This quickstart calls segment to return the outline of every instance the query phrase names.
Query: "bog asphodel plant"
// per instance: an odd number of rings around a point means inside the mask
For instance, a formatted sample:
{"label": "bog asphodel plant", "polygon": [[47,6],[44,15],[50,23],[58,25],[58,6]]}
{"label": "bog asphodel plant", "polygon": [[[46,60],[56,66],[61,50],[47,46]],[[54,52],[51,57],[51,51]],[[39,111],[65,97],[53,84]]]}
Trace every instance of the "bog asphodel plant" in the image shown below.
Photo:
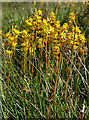
{"label": "bog asphodel plant", "polygon": [[[7,48],[11,50],[13,47],[15,49],[17,45],[17,41],[20,31],[16,29],[16,24],[14,29],[13,24],[9,32],[4,35],[4,37],[7,42],[8,43]],[[7,51],[7,53],[8,53],[8,52]]]}
{"label": "bog asphodel plant", "polygon": [[[56,99],[56,93],[57,85],[61,63],[62,57],[62,51],[64,51],[64,53],[68,53],[67,55],[71,61],[71,65],[69,61],[68,64],[69,68],[66,67],[66,71],[68,72],[66,77],[65,96],[65,101],[66,103],[67,91],[68,81],[71,73],[73,60],[73,56],[75,52],[79,53],[80,55],[85,53],[83,47],[86,41],[85,34],[83,33],[82,32],[76,23],[76,16],[74,12],[71,12],[68,17],[68,22],[67,22],[62,25],[61,25],[59,20],[57,20],[55,15],[54,12],[50,12],[50,14],[46,17],[48,18],[43,18],[43,11],[39,9],[40,10],[35,9],[34,14],[34,15],[32,18],[31,16],[26,19],[25,22],[24,28],[22,30],[18,30],[16,24],[14,27],[12,24],[12,26],[8,33],[5,34],[4,37],[7,42],[6,41],[7,45],[6,54],[8,54],[10,63],[11,65],[11,61],[14,57],[11,56],[15,55],[15,52],[17,46],[21,51],[23,55],[21,56],[22,58],[22,71],[24,79],[26,79],[25,76],[26,74],[27,76],[27,70],[29,70],[29,76],[28,74],[29,79],[33,80],[33,74],[35,73],[37,77],[36,76],[36,81],[37,83],[38,76],[38,72],[36,69],[36,67],[41,68],[42,66],[42,62],[43,58],[44,58],[45,68],[45,79],[48,80],[47,78],[48,74],[49,74],[54,84],[54,94],[55,117],[56,119],[56,105],[55,107]],[[39,54],[39,64],[37,63],[35,58],[36,52]],[[8,88],[9,88],[10,68],[9,66],[8,84]],[[46,84],[47,99],[49,98],[49,94],[48,89]],[[50,110],[49,106],[47,106],[47,113],[49,116],[49,110]],[[50,63],[52,63],[54,62],[51,67],[55,69],[54,70],[50,68]],[[40,84],[41,86],[41,81],[42,75],[40,72]],[[10,89],[7,89],[7,99],[8,97],[8,90]],[[8,98],[7,100],[7,110],[8,108]],[[35,63],[36,65],[35,69],[34,70]],[[55,76],[53,72],[55,71]],[[32,82],[28,81],[30,85],[30,83]],[[34,6],[36,6],[35,4],[34,2]],[[61,4],[59,3],[58,3],[59,5]],[[38,50],[39,52],[36,51]],[[44,57],[43,56],[41,55],[44,55]],[[70,67],[70,71],[69,69]]]}
{"label": "bog asphodel plant", "polygon": [[[4,36],[7,41],[7,53],[10,57],[10,54],[13,50],[14,48],[14,56],[15,54],[15,49],[17,45],[20,49],[21,49],[24,56],[27,57],[27,53],[30,61],[31,59],[34,65],[34,54],[38,47],[39,52],[42,58],[43,50],[43,49],[45,50],[46,66],[46,75],[47,73],[47,66],[49,66],[49,62],[48,57],[50,60],[53,56],[55,59],[61,59],[62,54],[61,50],[62,50],[66,53],[68,53],[68,51],[71,51],[69,56],[71,57],[74,51],[75,52],[84,54],[84,50],[83,47],[86,41],[85,35],[84,34],[77,25],[76,22],[76,16],[74,12],[69,13],[68,22],[64,23],[61,27],[60,22],[60,21],[56,19],[54,12],[50,12],[50,14],[46,17],[48,18],[43,18],[43,11],[39,9],[38,12],[36,8],[35,7],[34,16],[32,17],[28,17],[25,21],[25,26],[22,31],[18,30],[17,31],[17,26],[13,27],[13,24],[12,26],[8,33],[7,32]],[[24,69],[28,68],[27,67],[27,62],[25,58],[23,59],[24,63]],[[29,61],[29,70],[31,69],[31,65]],[[41,65],[41,57],[40,59],[40,67]],[[19,42],[21,44],[18,44],[18,40]],[[48,54],[49,52],[49,56]],[[58,60],[60,61],[62,60]],[[48,60],[48,64],[47,62]],[[34,71],[33,69],[32,71]],[[61,62],[60,63],[61,65]]]}
{"label": "bog asphodel plant", "polygon": [[58,21],[57,19],[56,21],[56,17],[54,13],[52,12],[50,12],[49,16],[45,19],[43,18],[42,11],[40,10],[35,9],[34,15],[33,17],[29,17],[26,21],[25,19],[26,27],[27,28],[21,31],[17,30],[15,25],[15,28],[12,26],[11,30],[7,33],[5,35],[5,39],[7,39],[8,43],[8,47],[12,47],[16,48],[17,44],[17,40],[20,34],[21,48],[22,49],[27,51],[28,49],[30,53],[33,53],[34,49],[35,51],[38,46],[39,50],[45,47],[46,43],[46,36],[47,38],[47,43],[51,44],[52,42],[53,44],[53,49],[52,47],[53,54],[57,56],[60,52],[60,48],[64,50],[66,46],[69,46],[70,50],[73,49],[74,49],[78,52],[81,51],[82,53],[84,52],[83,47],[86,41],[85,36],[81,31],[78,26],[74,24],[76,20],[76,16],[74,12],[72,12],[70,13],[68,19],[69,17],[68,23],[64,23],[61,27],[59,19]]}

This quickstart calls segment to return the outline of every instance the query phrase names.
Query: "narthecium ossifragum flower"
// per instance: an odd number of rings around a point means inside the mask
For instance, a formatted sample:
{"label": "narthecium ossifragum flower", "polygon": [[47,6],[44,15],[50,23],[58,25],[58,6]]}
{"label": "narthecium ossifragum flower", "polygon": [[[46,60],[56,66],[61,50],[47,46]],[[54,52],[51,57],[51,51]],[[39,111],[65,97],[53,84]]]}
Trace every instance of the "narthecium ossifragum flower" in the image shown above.
{"label": "narthecium ossifragum flower", "polygon": [[56,16],[55,16],[54,12],[50,12],[49,17],[48,15],[46,19],[43,18],[42,10],[39,10],[35,9],[34,15],[33,17],[29,17],[26,21],[25,19],[26,26],[25,24],[26,30],[25,28],[21,31],[18,30],[12,26],[12,29],[7,33],[6,33],[5,37],[8,41],[8,45],[14,47],[18,46],[17,45],[17,40],[20,34],[20,37],[21,45],[20,45],[22,50],[29,50],[30,53],[33,53],[33,50],[36,50],[37,46],[38,47],[40,51],[40,48],[44,48],[46,43],[46,39],[47,39],[47,43],[51,44],[52,43],[53,45],[53,49],[52,47],[53,55],[54,53],[57,57],[60,52],[60,46],[61,48],[61,49],[65,50],[65,47],[68,46],[69,46],[70,51],[72,48],[76,50],[77,52],[80,51],[82,52],[83,51],[83,47],[86,41],[85,36],[81,31],[78,26],[74,24],[76,17],[75,13],[73,12],[70,13],[68,19],[69,17],[69,19],[68,23],[64,23],[61,27],[59,20],[56,20]]}

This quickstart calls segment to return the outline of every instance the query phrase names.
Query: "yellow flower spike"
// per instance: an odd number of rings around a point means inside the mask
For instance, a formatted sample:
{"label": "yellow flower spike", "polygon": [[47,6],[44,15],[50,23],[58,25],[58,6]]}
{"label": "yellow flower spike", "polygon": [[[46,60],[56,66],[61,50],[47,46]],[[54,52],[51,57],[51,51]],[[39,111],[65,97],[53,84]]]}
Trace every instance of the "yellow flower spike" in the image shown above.
{"label": "yellow flower spike", "polygon": [[55,52],[57,50],[59,50],[59,46],[55,46],[54,48]]}
{"label": "yellow flower spike", "polygon": [[47,18],[47,22],[50,22],[50,20],[48,16]]}
{"label": "yellow flower spike", "polygon": [[34,36],[31,36],[31,39],[34,40]]}
{"label": "yellow flower spike", "polygon": [[20,31],[14,28],[13,31],[17,34],[21,33],[20,32]]}
{"label": "yellow flower spike", "polygon": [[53,33],[54,31],[54,27],[50,26],[49,29],[49,31]]}
{"label": "yellow flower spike", "polygon": [[53,17],[54,16],[55,16],[54,12],[51,12],[49,15]]}
{"label": "yellow flower spike", "polygon": [[29,49],[30,54],[31,53],[33,53],[33,48],[31,46]]}
{"label": "yellow flower spike", "polygon": [[68,23],[64,23],[63,25],[63,29],[68,29]]}
{"label": "yellow flower spike", "polygon": [[47,20],[45,19],[43,19],[43,24],[47,25]]}
{"label": "yellow flower spike", "polygon": [[54,46],[53,49],[53,54],[58,55],[60,52],[59,46]]}
{"label": "yellow flower spike", "polygon": [[12,45],[14,48],[16,47],[17,43],[13,42]]}
{"label": "yellow flower spike", "polygon": [[41,39],[38,39],[38,46],[36,47],[41,48],[45,47],[43,38],[39,38]]}
{"label": "yellow flower spike", "polygon": [[39,40],[38,38],[38,43],[41,44],[43,40],[41,37]]}
{"label": "yellow flower spike", "polygon": [[75,50],[79,47],[75,45],[73,47]]}
{"label": "yellow flower spike", "polygon": [[9,36],[8,39],[10,41],[14,41],[14,37],[13,36]]}
{"label": "yellow flower spike", "polygon": [[17,26],[15,23],[15,28],[16,30]]}
{"label": "yellow flower spike", "polygon": [[60,21],[57,20],[55,23],[55,26],[58,30],[60,27]]}
{"label": "yellow flower spike", "polygon": [[14,41],[17,40],[18,36],[19,35],[15,35],[14,37]]}
{"label": "yellow flower spike", "polygon": [[53,43],[58,43],[59,41],[58,40],[54,40]]}
{"label": "yellow flower spike", "polygon": [[69,42],[73,45],[73,41]]}
{"label": "yellow flower spike", "polygon": [[[26,38],[26,42],[28,43],[29,42],[29,38]],[[27,36],[30,37],[30,35]]]}
{"label": "yellow flower spike", "polygon": [[40,19],[37,20],[38,23],[42,23],[42,20]]}
{"label": "yellow flower spike", "polygon": [[35,12],[37,12],[37,9],[35,7]]}
{"label": "yellow flower spike", "polygon": [[62,39],[66,38],[66,33],[62,32],[60,34],[61,38],[64,38]]}
{"label": "yellow flower spike", "polygon": [[77,25],[76,24],[75,30],[76,32],[81,33],[81,31]]}
{"label": "yellow flower spike", "polygon": [[79,38],[81,40],[81,44],[82,42],[84,44],[86,41],[85,37],[82,33],[81,35],[80,33]]}
{"label": "yellow flower spike", "polygon": [[37,21],[34,21],[33,24],[35,27],[37,25]]}
{"label": "yellow flower spike", "polygon": [[85,52],[86,51],[82,49],[81,51],[83,55]]}
{"label": "yellow flower spike", "polygon": [[54,36],[56,40],[58,36],[58,33],[57,32]]}
{"label": "yellow flower spike", "polygon": [[20,32],[22,36],[22,38],[28,37],[27,36],[27,32],[28,31],[24,30]]}
{"label": "yellow flower spike", "polygon": [[78,36],[75,32],[75,40],[78,39]]}
{"label": "yellow flower spike", "polygon": [[0,29],[0,35],[2,35],[2,31]]}
{"label": "yellow flower spike", "polygon": [[58,6],[59,5],[62,3],[58,2]]}
{"label": "yellow flower spike", "polygon": [[72,12],[68,15],[73,16],[74,14],[74,12]]}
{"label": "yellow flower spike", "polygon": [[36,43],[38,41],[39,37],[37,35],[36,39]]}
{"label": "yellow flower spike", "polygon": [[39,20],[41,20],[42,17],[38,15],[36,15],[36,19]]}
{"label": "yellow flower spike", "polygon": [[73,21],[71,20],[67,21],[71,24]]}
{"label": "yellow flower spike", "polygon": [[28,20],[31,22],[33,22],[33,20],[30,16]]}
{"label": "yellow flower spike", "polygon": [[12,51],[10,50],[6,50],[6,51],[9,56],[9,58],[12,53]]}
{"label": "yellow flower spike", "polygon": [[36,6],[36,2],[34,2],[34,8]]}
{"label": "yellow flower spike", "polygon": [[28,31],[24,30],[20,32],[22,33],[20,34],[26,34],[27,36],[27,32]]}
{"label": "yellow flower spike", "polygon": [[26,43],[22,43],[21,46],[24,47],[26,46]]}
{"label": "yellow flower spike", "polygon": [[74,20],[75,20],[75,14],[76,13],[72,12],[70,13],[68,19],[69,17],[69,21]]}
{"label": "yellow flower spike", "polygon": [[85,2],[83,0],[82,4],[85,5]]}
{"label": "yellow flower spike", "polygon": [[42,15],[42,12],[44,11],[38,10],[38,15]]}
{"label": "yellow flower spike", "polygon": [[66,0],[64,3],[67,4]]}
{"label": "yellow flower spike", "polygon": [[35,30],[35,27],[34,26],[29,29],[34,30]]}
{"label": "yellow flower spike", "polygon": [[75,20],[75,16],[74,17],[73,15],[72,20]]}
{"label": "yellow flower spike", "polygon": [[56,44],[60,47],[62,47],[62,44],[60,43]]}
{"label": "yellow flower spike", "polygon": [[60,21],[58,20],[57,19],[56,24],[60,24]]}
{"label": "yellow flower spike", "polygon": [[32,23],[27,20],[25,20],[25,21],[28,26],[32,26]]}

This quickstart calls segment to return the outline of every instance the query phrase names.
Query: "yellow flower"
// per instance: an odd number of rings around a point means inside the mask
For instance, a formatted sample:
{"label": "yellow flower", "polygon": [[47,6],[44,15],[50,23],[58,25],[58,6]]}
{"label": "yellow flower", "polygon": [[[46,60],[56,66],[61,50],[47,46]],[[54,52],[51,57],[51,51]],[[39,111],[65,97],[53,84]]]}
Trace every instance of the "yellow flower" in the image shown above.
{"label": "yellow flower", "polygon": [[26,45],[26,43],[22,43],[21,46],[25,47]]}
{"label": "yellow flower", "polygon": [[51,12],[49,15],[53,17],[54,16],[55,16],[54,12]]}
{"label": "yellow flower", "polygon": [[60,34],[61,38],[64,38],[62,39],[66,38],[66,33],[62,32]]}
{"label": "yellow flower", "polygon": [[27,20],[30,22],[33,22],[33,20],[30,16]]}
{"label": "yellow flower", "polygon": [[60,27],[60,21],[57,20],[55,23],[56,28],[59,29]]}
{"label": "yellow flower", "polygon": [[73,45],[73,41],[71,41],[72,46]]}
{"label": "yellow flower", "polygon": [[68,27],[68,23],[64,23],[63,25],[63,29],[67,29]]}
{"label": "yellow flower", "polygon": [[13,31],[17,34],[21,33],[20,32],[20,31],[14,28]]}
{"label": "yellow flower", "polygon": [[53,54],[58,55],[60,52],[59,46],[54,46],[53,49]]}
{"label": "yellow flower", "polygon": [[68,18],[71,20],[75,20],[75,16],[74,12],[71,12]]}
{"label": "yellow flower", "polygon": [[58,2],[58,6],[59,5],[62,3]]}
{"label": "yellow flower", "polygon": [[79,47],[75,45],[73,46],[75,50]]}
{"label": "yellow flower", "polygon": [[73,21],[71,20],[67,21],[71,24]]}
{"label": "yellow flower", "polygon": [[79,37],[81,41],[81,43],[85,43],[86,41],[84,34],[80,34]]}
{"label": "yellow flower", "polygon": [[13,41],[14,39],[14,37],[13,36],[9,36],[8,39],[8,40]]}
{"label": "yellow flower", "polygon": [[14,40],[18,38],[18,35],[15,35],[14,37],[15,39]]}
{"label": "yellow flower", "polygon": [[64,3],[66,4],[68,2],[65,1]]}
{"label": "yellow flower", "polygon": [[53,43],[58,43],[58,40],[54,40]]}
{"label": "yellow flower", "polygon": [[26,34],[27,36],[27,32],[28,31],[24,30],[20,32],[22,33],[20,34]]}
{"label": "yellow flower", "polygon": [[38,14],[41,15],[42,15],[42,11],[40,10],[38,10]]}
{"label": "yellow flower", "polygon": [[81,33],[81,31],[77,25],[76,24],[75,31]]}
{"label": "yellow flower", "polygon": [[14,47],[16,47],[17,43],[15,42],[13,42],[12,45]]}
{"label": "yellow flower", "polygon": [[45,19],[43,19],[43,23],[46,27],[47,25],[47,20]]}
{"label": "yellow flower", "polygon": [[82,2],[84,6],[85,4],[84,0],[83,2]]}
{"label": "yellow flower", "polygon": [[31,53],[33,53],[33,48],[31,46],[29,49],[30,54]]}
{"label": "yellow flower", "polygon": [[34,2],[34,8],[36,6],[36,2]]}
{"label": "yellow flower", "polygon": [[41,38],[39,39],[38,40],[38,48],[42,48],[45,47],[44,42],[42,38]]}
{"label": "yellow flower", "polygon": [[37,25],[37,21],[34,21],[33,24],[35,27]]}
{"label": "yellow flower", "polygon": [[38,15],[37,16],[36,14],[36,17],[39,21],[42,17]]}
{"label": "yellow flower", "polygon": [[32,26],[32,23],[31,22],[27,22],[28,25],[31,26]]}
{"label": "yellow flower", "polygon": [[6,50],[7,54],[11,55],[10,54],[13,52],[10,50]]}
{"label": "yellow flower", "polygon": [[23,38],[27,36],[27,32],[28,31],[25,30],[21,31],[21,33]]}
{"label": "yellow flower", "polygon": [[2,31],[0,29],[0,35],[2,35]]}
{"label": "yellow flower", "polygon": [[26,24],[30,26],[32,26],[32,23],[27,20],[25,20]]}
{"label": "yellow flower", "polygon": [[53,33],[54,31],[54,27],[50,26],[49,29],[49,31]]}

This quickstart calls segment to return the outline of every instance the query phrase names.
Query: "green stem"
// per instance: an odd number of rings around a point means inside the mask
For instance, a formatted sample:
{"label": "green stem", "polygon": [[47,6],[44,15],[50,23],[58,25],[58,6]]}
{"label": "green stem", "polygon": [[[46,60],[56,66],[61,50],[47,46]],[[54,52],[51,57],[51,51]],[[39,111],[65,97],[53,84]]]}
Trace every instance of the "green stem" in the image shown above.
{"label": "green stem", "polygon": [[8,118],[9,118],[8,105],[8,95],[9,85],[10,73],[11,62],[11,58],[9,58],[9,70],[8,75],[7,88],[7,99],[6,97],[7,108]]}

